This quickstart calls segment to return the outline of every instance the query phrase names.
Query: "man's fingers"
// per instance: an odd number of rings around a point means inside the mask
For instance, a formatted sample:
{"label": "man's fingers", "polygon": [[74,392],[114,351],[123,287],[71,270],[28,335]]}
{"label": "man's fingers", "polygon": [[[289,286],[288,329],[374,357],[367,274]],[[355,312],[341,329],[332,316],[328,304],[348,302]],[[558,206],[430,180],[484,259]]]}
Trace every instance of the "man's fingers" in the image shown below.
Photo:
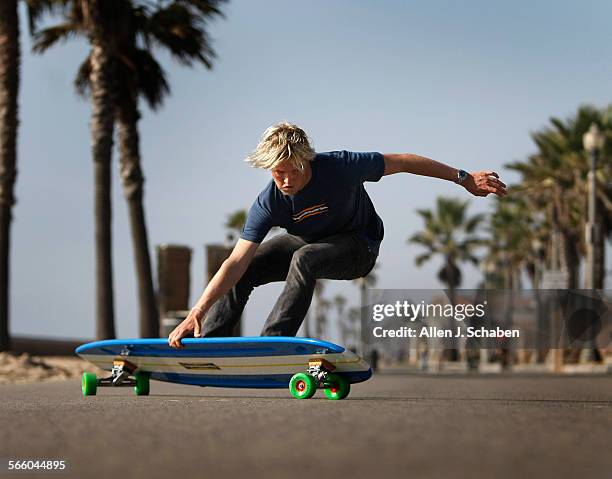
{"label": "man's fingers", "polygon": [[477,188],[478,188],[477,196],[485,197],[492,193],[502,197],[507,194],[505,183],[498,179],[499,177],[497,173],[493,171],[483,171],[476,179]]}
{"label": "man's fingers", "polygon": [[506,185],[503,183],[499,181],[495,181],[495,182],[489,184],[497,189],[504,190],[505,192],[506,188]]}
{"label": "man's fingers", "polygon": [[505,187],[504,187],[493,185],[488,188],[488,190],[489,192],[494,193],[501,197],[505,196],[507,193]]}
{"label": "man's fingers", "polygon": [[507,187],[506,186],[502,181],[491,176],[488,177],[488,182],[490,185],[497,186],[503,188]]}
{"label": "man's fingers", "polygon": [[492,187],[488,189],[490,193],[493,193],[500,197],[504,197],[507,193],[505,189],[503,188]]}
{"label": "man's fingers", "polygon": [[198,320],[195,321],[194,333],[194,337],[200,337],[200,321]]}
{"label": "man's fingers", "polygon": [[174,348],[181,348],[182,344],[180,340],[180,336],[175,332],[173,331],[169,336],[168,341],[169,345]]}
{"label": "man's fingers", "polygon": [[479,188],[478,192],[475,194],[478,196],[485,197],[492,193],[497,195],[501,197],[501,196],[505,196],[506,193],[504,189],[486,185],[484,186]]}

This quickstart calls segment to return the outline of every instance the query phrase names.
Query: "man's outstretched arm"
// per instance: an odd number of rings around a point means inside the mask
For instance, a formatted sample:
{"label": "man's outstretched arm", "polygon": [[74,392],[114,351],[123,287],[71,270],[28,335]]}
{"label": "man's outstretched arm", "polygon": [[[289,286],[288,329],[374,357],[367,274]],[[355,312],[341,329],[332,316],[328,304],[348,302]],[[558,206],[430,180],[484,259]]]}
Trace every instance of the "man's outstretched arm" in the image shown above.
{"label": "man's outstretched arm", "polygon": [[258,243],[254,243],[240,238],[234,248],[229,258],[225,260],[221,267],[213,277],[204,291],[200,298],[190,312],[186,319],[177,326],[170,334],[168,340],[171,347],[182,347],[181,339],[193,332],[195,337],[199,337],[203,320],[211,306],[224,294],[228,292],[240,279],[245,272],[251,261],[259,245]]}
{"label": "man's outstretched arm", "polygon": [[[434,160],[414,154],[406,153],[408,154],[384,154],[385,167],[384,176],[402,172],[438,178],[458,183],[458,175],[460,170]],[[469,173],[463,182],[459,183],[467,190],[475,196],[486,196],[491,193],[497,194],[500,198],[506,195],[506,185],[499,179],[499,175],[491,169]]]}

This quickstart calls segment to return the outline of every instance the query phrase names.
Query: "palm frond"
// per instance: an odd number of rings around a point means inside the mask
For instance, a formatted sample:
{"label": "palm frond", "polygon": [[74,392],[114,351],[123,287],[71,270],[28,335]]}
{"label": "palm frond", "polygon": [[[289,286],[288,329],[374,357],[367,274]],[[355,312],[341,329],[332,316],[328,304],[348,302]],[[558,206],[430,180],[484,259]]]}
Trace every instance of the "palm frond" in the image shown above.
{"label": "palm frond", "polygon": [[81,64],[78,70],[74,81],[74,85],[77,92],[80,96],[84,97],[88,96],[89,92],[90,85],[91,63],[90,61],[91,55],[88,56]]}
{"label": "palm frond", "polygon": [[476,230],[481,224],[484,220],[486,215],[483,213],[484,214],[479,214],[475,215],[468,219],[466,223],[464,228],[466,233],[470,234],[476,231]]}
{"label": "palm frond", "polygon": [[69,5],[69,0],[25,0],[27,11],[27,16],[29,32],[32,36],[36,34],[38,24],[42,16],[46,14],[57,14],[66,11]]}
{"label": "palm frond", "polygon": [[161,106],[165,97],[170,93],[170,86],[166,77],[165,71],[148,50],[139,49],[134,52],[132,60],[135,70],[134,74],[136,79],[136,88],[142,95],[151,109],[155,110]]}
{"label": "palm frond", "polygon": [[32,49],[34,53],[43,53],[51,47],[60,42],[66,41],[79,35],[83,35],[84,32],[80,26],[71,22],[67,22],[55,26],[49,27],[37,32],[33,36],[33,44]]}
{"label": "palm frond", "polygon": [[220,5],[227,2],[227,0],[175,0],[179,3],[185,4],[186,6],[190,6],[197,10],[203,17],[204,19],[208,18],[212,18],[216,16],[223,18],[225,17],[220,8]]}
{"label": "palm frond", "polygon": [[216,56],[206,32],[203,27],[201,19],[182,3],[175,2],[164,8],[159,9],[153,14],[149,25],[148,32],[158,45],[169,50],[172,56],[182,64],[190,66],[196,61],[203,63],[208,69],[212,68],[212,62]]}
{"label": "palm frond", "polygon": [[423,263],[430,260],[432,256],[431,253],[425,253],[418,255],[415,259],[415,263],[417,267],[421,267]]}

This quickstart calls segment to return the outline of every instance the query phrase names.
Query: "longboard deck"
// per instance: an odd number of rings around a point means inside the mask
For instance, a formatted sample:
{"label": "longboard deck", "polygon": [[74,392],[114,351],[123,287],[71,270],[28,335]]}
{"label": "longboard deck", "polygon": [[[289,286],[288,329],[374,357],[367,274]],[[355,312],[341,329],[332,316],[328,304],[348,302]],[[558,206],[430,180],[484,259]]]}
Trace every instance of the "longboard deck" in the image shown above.
{"label": "longboard deck", "polygon": [[368,380],[372,374],[369,364],[357,355],[336,344],[310,338],[280,337],[233,337],[229,338],[186,338],[182,340],[183,349],[171,348],[165,338],[106,340],[84,344],[75,350],[77,354],[102,369],[111,371],[114,360],[127,360],[143,372],[149,372],[151,379],[186,384],[205,386],[258,388],[286,388],[294,373],[307,371],[310,360],[323,358],[335,367],[334,373],[344,376],[351,384]]}

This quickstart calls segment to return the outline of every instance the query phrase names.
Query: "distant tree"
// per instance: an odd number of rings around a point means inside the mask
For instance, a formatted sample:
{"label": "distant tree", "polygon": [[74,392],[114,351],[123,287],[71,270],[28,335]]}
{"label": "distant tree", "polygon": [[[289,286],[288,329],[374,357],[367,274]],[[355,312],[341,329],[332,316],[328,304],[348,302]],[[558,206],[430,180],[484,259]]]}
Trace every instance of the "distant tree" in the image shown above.
{"label": "distant tree", "polygon": [[323,293],[325,286],[325,281],[320,279],[315,282],[314,296],[315,306],[314,310],[315,330],[315,338],[322,339],[325,333],[327,322],[327,312],[330,306],[330,302],[324,298]]}
{"label": "distant tree", "polygon": [[247,216],[247,210],[242,209],[234,212],[228,215],[227,220],[225,226],[228,231],[228,240],[233,243],[240,234],[246,222]]}
{"label": "distant tree", "polygon": [[[408,242],[420,245],[428,251],[415,257],[415,262],[418,267],[435,257],[442,257],[444,266],[438,271],[438,279],[449,288],[449,298],[453,307],[456,303],[455,291],[461,283],[462,277],[459,264],[466,261],[476,265],[479,259],[474,255],[476,248],[485,244],[485,240],[474,235],[485,216],[481,214],[467,217],[468,201],[462,201],[452,198],[438,197],[435,211],[423,209],[417,211],[426,224],[424,230],[415,234],[409,238]],[[454,362],[458,359],[457,347],[445,351],[446,358]]]}
{"label": "distant tree", "polygon": [[359,324],[361,316],[361,308],[357,307],[352,307],[348,309],[347,318],[347,325],[346,336],[347,338],[343,344],[348,347],[348,338],[352,338],[353,343],[352,347],[355,348],[356,344],[360,342],[360,331]]}
{"label": "distant tree", "polygon": [[352,281],[358,286],[360,293],[360,326],[359,328],[360,334],[359,342],[360,354],[366,354],[365,347],[366,339],[365,334],[366,314],[369,301],[368,296],[368,289],[374,286],[377,281],[376,269],[380,266],[377,262],[367,276],[358,278]]}
{"label": "distant tree", "polygon": [[333,299],[333,303],[336,308],[338,329],[339,329],[343,344],[346,344],[346,335],[347,327],[345,323],[345,307],[348,300],[343,295],[337,294]]}

